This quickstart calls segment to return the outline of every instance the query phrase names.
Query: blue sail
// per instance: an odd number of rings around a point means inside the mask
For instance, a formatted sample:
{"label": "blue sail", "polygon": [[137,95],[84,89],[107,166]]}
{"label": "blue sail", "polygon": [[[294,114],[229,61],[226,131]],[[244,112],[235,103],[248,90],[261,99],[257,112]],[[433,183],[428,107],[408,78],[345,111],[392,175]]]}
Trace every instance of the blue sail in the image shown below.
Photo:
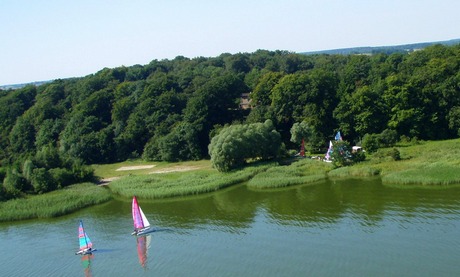
{"label": "blue sail", "polygon": [[78,231],[79,243],[79,247],[80,251],[84,251],[89,250],[93,246],[91,241],[84,229],[82,221],[80,220]]}

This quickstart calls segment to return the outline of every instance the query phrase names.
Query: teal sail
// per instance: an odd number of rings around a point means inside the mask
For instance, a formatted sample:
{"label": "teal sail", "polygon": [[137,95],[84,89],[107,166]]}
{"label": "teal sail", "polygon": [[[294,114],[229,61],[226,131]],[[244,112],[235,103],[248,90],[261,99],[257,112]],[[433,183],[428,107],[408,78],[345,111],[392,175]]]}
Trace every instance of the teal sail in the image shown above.
{"label": "teal sail", "polygon": [[75,254],[88,254],[95,250],[92,249],[93,245],[90,239],[84,229],[82,221],[80,219],[78,231],[79,245],[79,251]]}

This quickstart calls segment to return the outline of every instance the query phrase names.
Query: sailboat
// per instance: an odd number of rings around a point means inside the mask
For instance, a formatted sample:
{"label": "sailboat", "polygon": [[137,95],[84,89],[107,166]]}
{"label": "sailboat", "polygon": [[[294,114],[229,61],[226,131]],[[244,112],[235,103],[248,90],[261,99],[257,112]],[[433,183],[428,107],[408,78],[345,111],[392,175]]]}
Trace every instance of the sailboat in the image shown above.
{"label": "sailboat", "polygon": [[150,224],[148,220],[142,210],[137,201],[137,199],[134,195],[132,202],[132,214],[134,226],[134,231],[131,235],[142,235],[152,231],[150,227]]}
{"label": "sailboat", "polygon": [[330,141],[329,146],[329,147],[325,156],[325,157],[324,161],[327,162],[332,162],[332,158],[331,155],[333,150],[333,146],[332,141]]}
{"label": "sailboat", "polygon": [[94,251],[96,251],[97,250],[92,248],[93,245],[90,239],[84,229],[82,221],[80,219],[78,231],[79,245],[79,251],[78,251],[74,254],[79,255],[77,254],[83,255],[90,254]]}

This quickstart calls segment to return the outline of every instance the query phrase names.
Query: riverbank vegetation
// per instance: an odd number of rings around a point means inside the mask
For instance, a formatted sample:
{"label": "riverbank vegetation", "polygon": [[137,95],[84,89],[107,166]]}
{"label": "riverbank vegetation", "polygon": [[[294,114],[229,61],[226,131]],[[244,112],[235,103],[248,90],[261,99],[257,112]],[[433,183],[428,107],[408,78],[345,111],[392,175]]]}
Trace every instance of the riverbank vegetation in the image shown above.
{"label": "riverbank vegetation", "polygon": [[0,221],[10,221],[30,219],[41,218],[49,218],[64,215],[81,209],[87,207],[105,202],[112,198],[110,191],[106,188],[100,187],[90,183],[81,183],[81,184],[69,186],[63,189],[43,194],[29,196],[25,198],[14,199],[4,202],[0,202]]}
{"label": "riverbank vegetation", "polygon": [[[60,216],[82,208],[111,200],[113,193],[130,199],[133,195],[147,199],[159,199],[208,193],[238,184],[246,184],[249,188],[261,190],[316,183],[328,179],[358,177],[356,178],[376,177],[381,178],[384,185],[394,186],[404,188],[410,187],[443,188],[460,185],[460,139],[441,141],[420,141],[408,143],[400,143],[390,148],[383,148],[366,155],[366,160],[350,166],[335,168],[332,163],[326,163],[319,159],[303,158],[298,157],[269,162],[250,162],[245,167],[227,172],[220,172],[212,168],[210,160],[193,161],[176,163],[150,162],[134,160],[113,164],[94,165],[96,177],[102,180],[117,177],[114,181],[108,183],[104,186],[97,186],[92,183],[88,183],[70,186],[60,190],[24,198],[0,202],[0,221],[7,221]],[[395,149],[399,154],[395,160]]]}

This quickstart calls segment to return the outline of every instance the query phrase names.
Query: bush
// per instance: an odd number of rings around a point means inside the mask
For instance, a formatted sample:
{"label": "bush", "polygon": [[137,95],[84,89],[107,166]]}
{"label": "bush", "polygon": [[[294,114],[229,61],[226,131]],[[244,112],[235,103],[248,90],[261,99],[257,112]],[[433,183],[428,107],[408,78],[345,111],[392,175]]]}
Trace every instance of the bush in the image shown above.
{"label": "bush", "polygon": [[75,178],[70,170],[63,168],[54,168],[49,170],[49,172],[56,184],[57,188],[60,188],[68,186],[74,183],[75,182]]}
{"label": "bush", "polygon": [[26,180],[14,169],[8,169],[5,177],[3,181],[4,194],[6,198],[12,198],[20,196],[22,191],[26,186]]}
{"label": "bush", "polygon": [[396,130],[389,129],[385,129],[379,136],[380,137],[379,141],[381,145],[386,147],[390,147],[396,144],[398,135]]}
{"label": "bush", "polygon": [[365,161],[366,157],[365,153],[362,151],[359,151],[352,153],[352,157],[353,163],[357,163],[360,162]]}
{"label": "bush", "polygon": [[376,151],[380,147],[379,142],[379,135],[375,134],[365,134],[362,141],[362,146],[367,152],[372,153]]}
{"label": "bush", "polygon": [[374,157],[380,160],[391,160],[396,161],[401,159],[399,150],[395,148],[391,148],[393,149],[381,149],[377,151],[374,155]]}
{"label": "bush", "polygon": [[400,153],[400,151],[398,149],[394,148],[392,148],[389,152],[389,157],[390,155],[393,159],[394,160],[396,161],[401,160]]}
{"label": "bush", "polygon": [[44,193],[56,189],[56,183],[51,174],[44,168],[35,168],[32,174],[31,183],[36,193]]}
{"label": "bush", "polygon": [[331,155],[334,167],[338,167],[347,166],[353,164],[353,157],[351,153],[351,148],[348,142],[346,141],[338,141],[333,144],[333,148],[332,155]]}

